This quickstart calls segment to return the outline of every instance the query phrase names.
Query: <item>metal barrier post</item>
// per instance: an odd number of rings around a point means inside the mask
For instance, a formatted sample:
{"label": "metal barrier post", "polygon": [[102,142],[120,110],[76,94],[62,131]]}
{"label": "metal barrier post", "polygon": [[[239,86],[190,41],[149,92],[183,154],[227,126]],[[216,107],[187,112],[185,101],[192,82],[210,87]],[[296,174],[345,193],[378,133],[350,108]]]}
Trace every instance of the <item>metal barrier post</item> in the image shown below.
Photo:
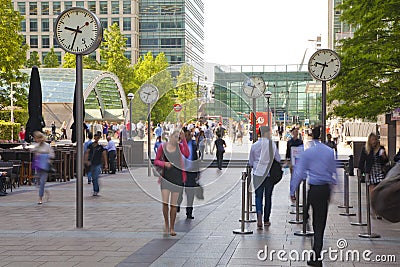
{"label": "metal barrier post", "polygon": [[239,229],[233,230],[233,233],[236,234],[251,234],[254,232],[245,228],[245,203],[245,197],[247,188],[246,185],[247,172],[243,170],[241,178],[242,182],[242,201],[241,220],[241,228]]}
{"label": "metal barrier post", "polygon": [[304,216],[307,216],[307,204],[306,187],[306,182],[307,181],[303,180],[303,189],[302,187],[303,193],[303,220],[302,224],[303,228],[302,231],[298,232],[295,232],[294,235],[299,236],[310,236],[314,235],[314,232],[310,231],[307,231],[307,226],[308,220],[306,220],[305,221]]}
{"label": "metal barrier post", "polygon": [[361,194],[361,189],[362,191],[361,184],[361,174],[358,168],[357,172],[358,182],[358,222],[351,222],[351,225],[360,226],[364,226],[368,224],[362,222],[362,211]]}
{"label": "metal barrier post", "polygon": [[[245,222],[249,223],[256,222],[256,220],[254,219],[250,219],[251,201],[251,199],[252,195],[250,190],[251,182],[251,169],[252,168],[248,167],[246,169],[247,182],[246,187],[246,193],[248,194],[244,194],[248,197],[245,197],[246,201],[245,210]],[[242,219],[238,220],[241,221]]]}
{"label": "metal barrier post", "polygon": [[363,233],[359,234],[359,237],[366,238],[379,238],[382,237],[378,234],[374,233],[371,232],[371,226],[370,207],[370,201],[369,186],[367,181],[369,181],[369,174],[366,174],[366,192],[367,210],[367,233]]}
{"label": "metal barrier post", "polygon": [[345,164],[344,167],[344,206],[341,206],[345,208],[345,212],[344,213],[340,213],[341,216],[354,216],[357,214],[353,213],[349,213],[349,207],[350,209],[349,202],[349,164]]}
{"label": "metal barrier post", "polygon": [[[296,216],[296,219],[294,220],[290,220],[289,223],[292,224],[302,224],[303,222],[304,221],[299,219],[301,213],[302,214],[304,213],[300,212],[300,206],[299,202],[300,202],[299,198],[300,194],[300,185],[296,190],[296,202],[295,204],[296,208],[295,212]],[[290,213],[292,214],[291,211]]]}

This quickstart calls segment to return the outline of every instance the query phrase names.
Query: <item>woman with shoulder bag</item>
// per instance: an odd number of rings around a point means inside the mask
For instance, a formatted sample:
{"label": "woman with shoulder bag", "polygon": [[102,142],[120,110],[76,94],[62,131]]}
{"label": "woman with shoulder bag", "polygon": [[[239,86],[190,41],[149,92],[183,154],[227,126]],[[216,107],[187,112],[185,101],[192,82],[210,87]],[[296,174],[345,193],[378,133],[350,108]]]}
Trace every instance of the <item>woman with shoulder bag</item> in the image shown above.
{"label": "woman with shoulder bag", "polygon": [[[379,142],[376,134],[370,133],[368,137],[366,145],[364,149],[362,150],[359,163],[359,167],[362,174],[369,173],[369,179],[366,179],[366,183],[370,186],[368,186],[370,195],[372,195],[372,190],[383,180],[385,176],[383,168],[388,161],[388,158],[386,154],[385,149]],[[379,216],[377,216],[377,219],[383,219]]]}

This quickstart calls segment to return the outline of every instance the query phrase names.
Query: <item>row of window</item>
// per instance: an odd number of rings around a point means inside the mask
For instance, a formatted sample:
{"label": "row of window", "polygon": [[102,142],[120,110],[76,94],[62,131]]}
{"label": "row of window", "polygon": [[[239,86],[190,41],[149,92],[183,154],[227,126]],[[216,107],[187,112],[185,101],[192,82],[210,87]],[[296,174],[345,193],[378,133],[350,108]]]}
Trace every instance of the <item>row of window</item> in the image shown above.
{"label": "row of window", "polygon": [[[39,48],[39,36],[37,35],[32,35],[30,36],[29,37],[29,44],[30,48]],[[42,35],[41,37],[40,35],[41,41],[41,48],[49,48],[51,47],[50,38],[52,38],[48,35]],[[126,46],[127,48],[131,48],[132,46],[132,39],[131,35],[125,35],[126,41]],[[54,47],[57,48],[59,47],[58,44],[54,38],[53,43]]]}
{"label": "row of window", "polygon": [[184,29],[184,25],[183,21],[176,21],[172,22],[140,22],[139,25],[140,32],[156,32],[160,30],[160,29],[164,30],[171,29]]}
{"label": "row of window", "polygon": [[[39,30],[39,21],[41,21],[41,32],[49,32],[50,30],[50,19],[46,18],[38,19],[31,18],[30,20],[29,18],[29,32],[38,32]],[[123,19],[123,23],[122,30],[125,31],[131,31],[132,29],[132,23],[131,18],[126,17],[124,18]],[[102,24],[104,29],[108,28],[108,18],[101,18],[100,20]],[[24,20],[22,21],[21,22],[21,29],[22,33],[27,31],[26,24],[27,24],[25,20]],[[120,19],[118,18],[111,18],[111,25],[115,23],[119,24],[120,26]],[[52,23],[54,23],[56,19],[52,19]]]}
{"label": "row of window", "polygon": [[[61,3],[64,3],[64,9],[72,8],[70,7],[74,6],[81,7],[85,7],[85,1],[75,1],[75,5],[73,5],[73,1],[56,1],[52,2],[28,2],[17,2],[18,11],[23,15],[27,15],[27,3],[29,10],[29,15],[57,15],[61,12],[62,8]],[[132,11],[131,6],[131,1],[123,1],[122,8],[120,8],[119,1],[100,1],[97,6],[97,1],[87,1],[87,8],[91,11],[95,13],[104,14],[120,14],[121,9],[123,14],[131,14]]]}
{"label": "row of window", "polygon": [[[56,51],[55,52],[55,53],[58,59],[58,61],[61,65],[62,59],[62,52]],[[124,53],[125,57],[131,60],[132,55],[131,51],[125,51]],[[44,60],[44,59],[49,52],[42,52],[41,61],[42,63]],[[96,53],[93,53],[89,55],[89,56],[95,59],[96,59]],[[32,57],[32,52],[31,55]]]}
{"label": "row of window", "polygon": [[158,47],[159,43],[160,44],[160,48],[182,48],[184,43],[184,39],[182,38],[164,38],[160,39],[152,38],[141,38],[139,41],[139,46],[140,48],[153,47]]}

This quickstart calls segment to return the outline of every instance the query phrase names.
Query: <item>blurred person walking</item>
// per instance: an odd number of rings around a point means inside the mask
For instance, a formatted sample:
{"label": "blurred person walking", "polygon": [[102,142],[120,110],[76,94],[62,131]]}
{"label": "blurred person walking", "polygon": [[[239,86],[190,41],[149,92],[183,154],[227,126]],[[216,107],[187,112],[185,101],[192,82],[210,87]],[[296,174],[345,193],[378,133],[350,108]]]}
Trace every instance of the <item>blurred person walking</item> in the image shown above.
{"label": "blurred person walking", "polygon": [[221,170],[222,170],[223,156],[225,152],[226,144],[225,140],[223,140],[221,135],[219,134],[217,134],[217,140],[215,140],[213,149],[212,150],[213,152],[216,147],[216,154],[218,169]]}
{"label": "blurred person walking", "polygon": [[[261,135],[259,139],[253,144],[252,144],[249,156],[249,166],[252,167],[253,183],[255,190],[255,199],[257,218],[257,225],[258,229],[263,229],[263,219],[265,227],[270,225],[270,216],[272,204],[272,195],[274,184],[271,180],[269,172],[272,165],[273,158],[279,162],[281,159],[277,148],[275,142],[272,141],[270,134],[270,127],[266,126],[260,126],[259,130]],[[263,211],[263,195],[265,195],[265,205]],[[270,155],[274,155],[271,160]],[[270,147],[272,148],[272,152],[270,151]]]}
{"label": "blurred person walking", "polygon": [[[311,147],[304,151],[296,164],[294,168],[294,173],[292,176],[290,184],[290,194],[292,202],[296,201],[295,192],[302,180],[308,179],[309,188],[306,206],[307,208],[303,218],[307,223],[309,216],[308,212],[310,205],[312,208],[312,222],[314,233],[314,239],[312,248],[315,253],[315,257],[307,262],[308,265],[313,266],[322,266],[321,252],[323,247],[323,238],[327,219],[331,190],[331,186],[336,184],[336,164],[333,150],[319,141],[321,133],[320,127],[315,127],[312,131],[312,136]],[[318,162],[314,161],[318,158]]]}
{"label": "blurred person walking", "polygon": [[102,170],[103,165],[106,172],[108,170],[107,163],[107,152],[103,147],[103,146],[99,144],[99,140],[101,137],[101,133],[97,133],[95,134],[94,135],[94,139],[93,143],[89,145],[87,150],[85,154],[85,165],[90,166],[90,170],[92,174],[93,190],[93,196],[97,196],[99,192],[99,176]]}
{"label": "blurred person walking", "polygon": [[[94,133],[90,132],[88,134],[88,139],[84,144],[84,154],[85,156],[86,152],[91,144],[93,143],[93,134]],[[85,163],[85,169],[87,174],[88,180],[88,184],[91,184],[92,179],[92,175],[90,165],[86,165]]]}
{"label": "blurred person walking", "polygon": [[[43,198],[45,191],[45,184],[48,178],[48,174],[51,167],[51,161],[54,157],[54,151],[51,146],[47,143],[45,141],[46,138],[44,134],[38,131],[34,131],[33,135],[35,143],[31,151],[34,153],[34,158],[33,167],[35,170],[38,178],[39,188],[39,198],[38,203],[39,205],[43,203]],[[48,199],[49,197],[48,192],[46,192]]]}
{"label": "blurred person walking", "polygon": [[111,136],[107,136],[107,140],[108,144],[104,147],[107,151],[108,160],[109,166],[110,174],[115,174],[116,172],[116,148],[115,143],[112,139]]}
{"label": "blurred person walking", "polygon": [[162,144],[158,149],[154,164],[162,168],[162,171],[160,179],[162,200],[162,206],[165,228],[165,233],[169,233],[172,237],[176,235],[174,228],[175,224],[177,209],[177,202],[179,195],[183,190],[183,186],[187,178],[186,173],[184,170],[184,164],[182,155],[187,158],[190,153],[184,133],[178,130],[175,130],[170,134],[168,142]]}

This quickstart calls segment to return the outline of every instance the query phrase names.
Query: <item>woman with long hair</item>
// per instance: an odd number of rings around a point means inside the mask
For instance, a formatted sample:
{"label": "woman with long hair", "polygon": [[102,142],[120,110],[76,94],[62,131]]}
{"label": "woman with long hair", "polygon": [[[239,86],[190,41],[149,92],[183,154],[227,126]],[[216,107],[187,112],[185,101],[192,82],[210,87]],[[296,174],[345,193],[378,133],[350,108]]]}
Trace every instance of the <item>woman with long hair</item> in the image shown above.
{"label": "woman with long hair", "polygon": [[162,169],[160,180],[162,200],[162,207],[165,226],[165,232],[170,234],[171,236],[175,236],[174,226],[176,218],[177,208],[177,201],[179,196],[182,192],[184,183],[186,180],[186,174],[184,170],[184,163],[182,155],[187,158],[190,153],[187,142],[185,138],[184,133],[179,130],[174,130],[169,137],[168,142],[161,144],[158,149],[154,164],[161,167]]}
{"label": "woman with long hair", "polygon": [[[373,133],[370,133],[367,140],[365,148],[362,150],[359,163],[359,168],[363,174],[369,174],[369,179],[366,179],[366,183],[369,185],[369,191],[371,195],[373,189],[384,179],[385,175],[383,171],[383,166],[388,162],[388,158],[385,151],[384,147],[380,145],[377,135]],[[377,219],[381,219],[381,217],[377,215]]]}

